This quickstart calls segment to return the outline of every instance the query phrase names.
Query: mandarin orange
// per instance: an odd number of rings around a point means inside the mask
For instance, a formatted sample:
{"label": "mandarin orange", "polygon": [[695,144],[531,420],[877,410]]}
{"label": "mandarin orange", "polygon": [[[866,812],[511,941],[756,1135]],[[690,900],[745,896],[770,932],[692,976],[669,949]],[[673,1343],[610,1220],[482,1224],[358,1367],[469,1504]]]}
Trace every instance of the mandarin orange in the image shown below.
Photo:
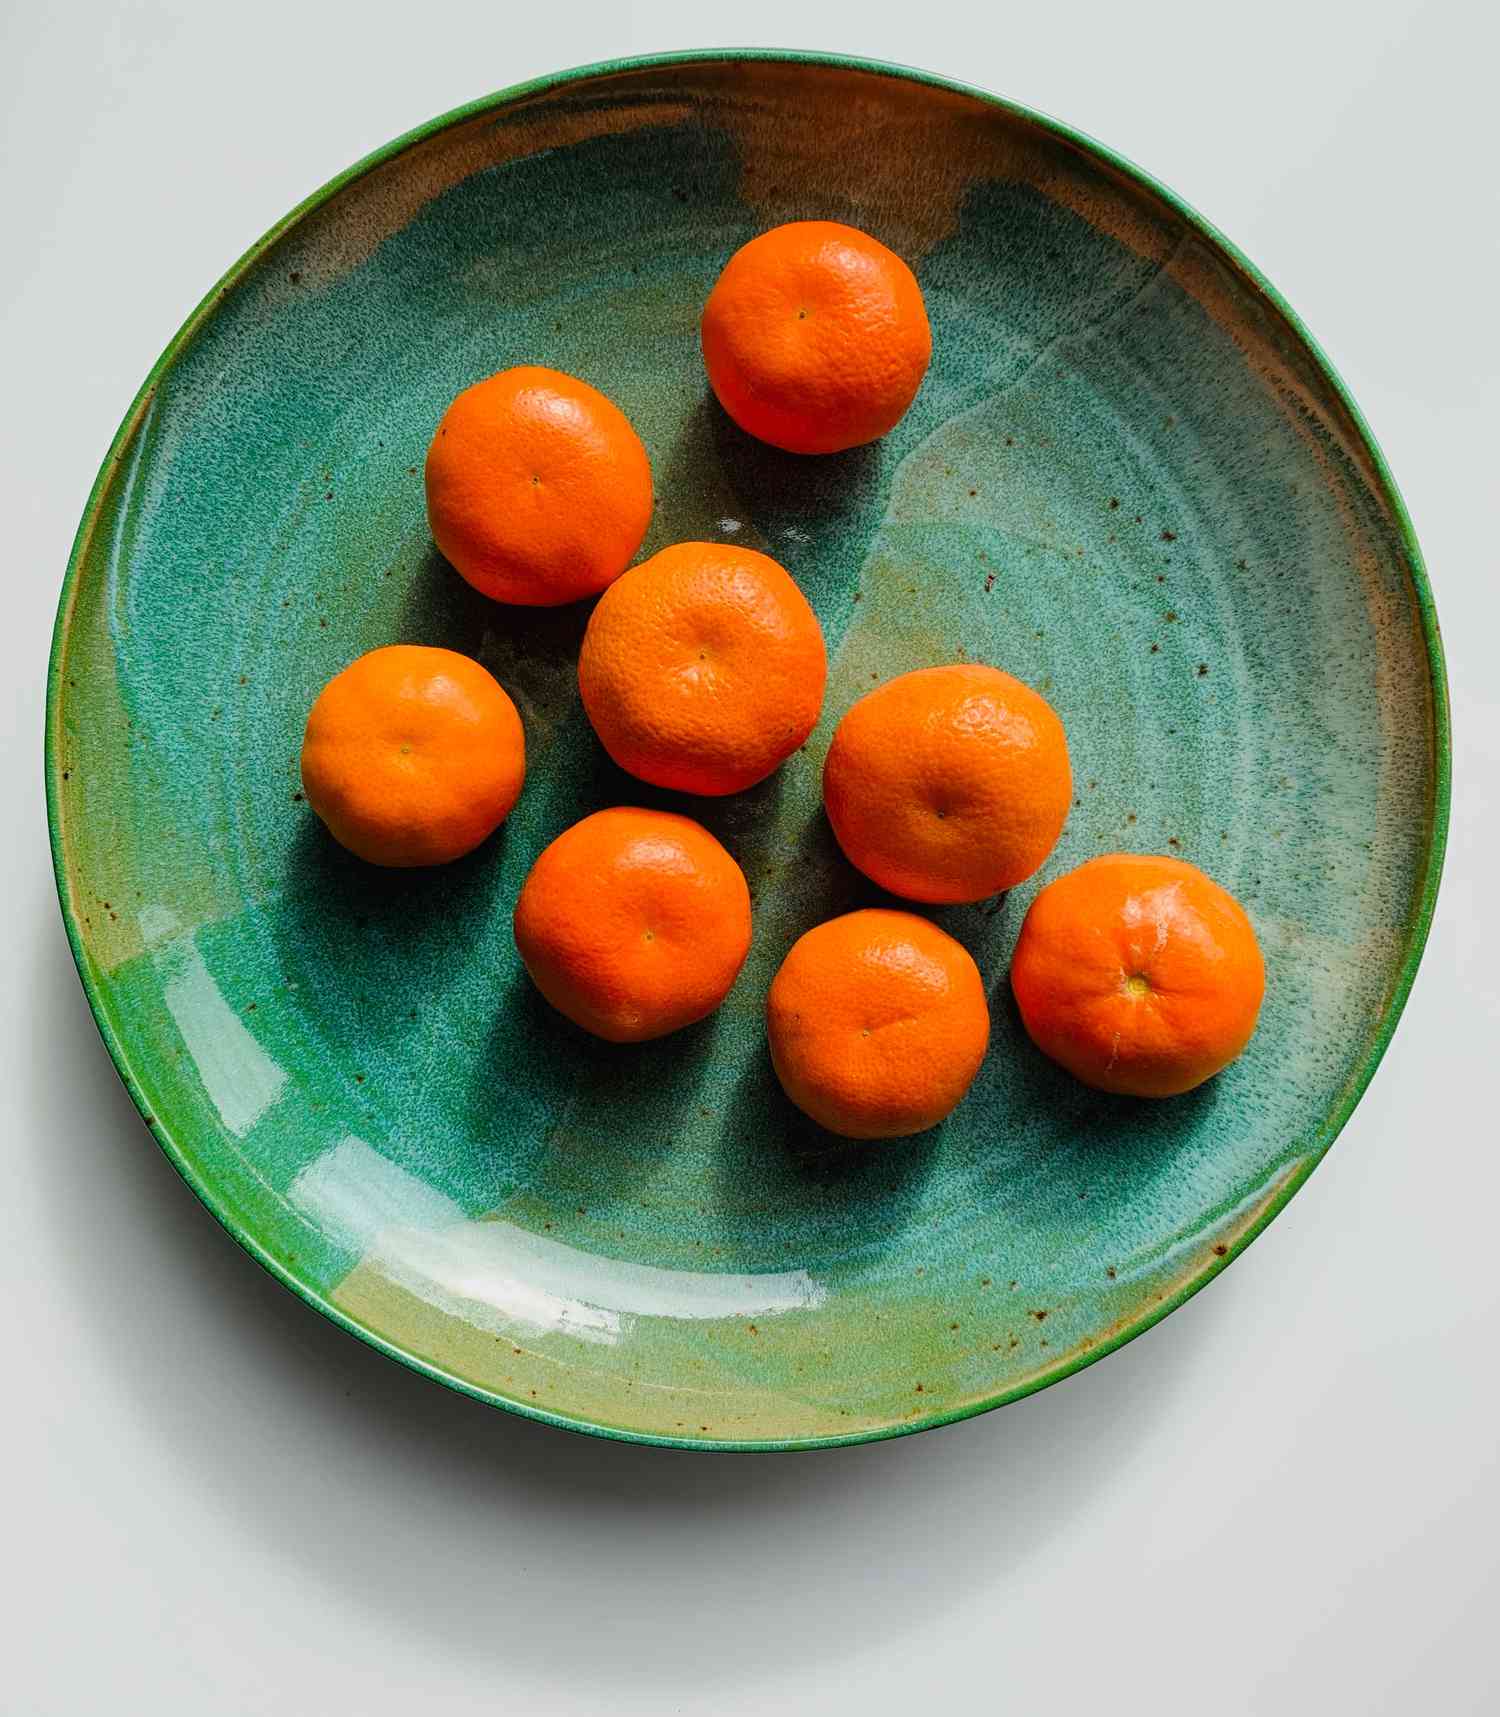
{"label": "mandarin orange", "polygon": [[1058,838],[1071,802],[1071,776],[1063,724],[1044,698],[1011,676],[986,665],[962,664],[915,670],[884,683],[856,702],[840,721],[824,764],[824,801],[834,833],[849,860],[879,885],[900,896],[929,903],[969,903],[1015,885],[1040,867]]}
{"label": "mandarin orange", "polygon": [[725,848],[697,822],[673,813],[622,807],[598,812],[569,827],[541,853],[521,889],[514,913],[514,934],[524,965],[543,996],[562,1014],[595,1035],[614,1042],[636,1042],[658,1037],[704,1018],[723,1002],[748,954],[751,931],[750,897],[743,873]]}
{"label": "mandarin orange", "polygon": [[866,909],[822,923],[803,935],[789,952],[771,985],[766,1010],[773,1067],[791,1102],[827,1130],[849,1138],[870,1139],[914,1134],[936,1125],[960,1102],[975,1078],[988,1044],[990,1020],[983,982],[972,958],[958,942],[927,920],[903,911]]}
{"label": "mandarin orange", "polygon": [[793,453],[831,453],[871,442],[895,427],[916,396],[931,357],[931,332],[920,288],[907,263],[869,234],[833,221],[800,221],[779,226],[754,238],[731,257],[705,303],[700,330],[709,384],[730,417],[752,436]]}
{"label": "mandarin orange", "polygon": [[653,502],[650,464],[639,437],[618,407],[586,382],[552,369],[524,366],[503,371],[464,390],[447,409],[428,450],[425,478],[429,522],[438,548],[472,586],[500,602],[536,606],[564,604],[597,594],[623,571],[637,551],[649,525]]}
{"label": "mandarin orange", "polygon": [[629,570],[602,596],[589,621],[578,663],[579,688],[586,711],[606,751],[622,769],[655,785],[708,796],[735,793],[763,779],[806,740],[819,716],[826,678],[826,650],[817,617],[792,579],[777,562],[753,550],[716,543],[680,543]]}
{"label": "mandarin orange", "polygon": [[445,863],[475,848],[505,819],[519,795],[526,770],[522,722],[510,697],[477,661],[447,649],[395,644],[366,653],[328,682],[314,703],[307,722],[301,756],[301,777],[307,801],[340,843],[364,859],[385,866],[405,867]]}
{"label": "mandarin orange", "polygon": [[1190,1090],[1216,1074],[1244,1050],[1254,1030],[1266,983],[1263,961],[1250,920],[1234,897],[1192,864],[1174,858],[1115,854],[1094,858],[1048,885],[1036,897],[1024,921],[1012,961],[1011,982],[1024,1025],[1039,1048],[1085,1083],[1109,1092],[1163,1098]]}

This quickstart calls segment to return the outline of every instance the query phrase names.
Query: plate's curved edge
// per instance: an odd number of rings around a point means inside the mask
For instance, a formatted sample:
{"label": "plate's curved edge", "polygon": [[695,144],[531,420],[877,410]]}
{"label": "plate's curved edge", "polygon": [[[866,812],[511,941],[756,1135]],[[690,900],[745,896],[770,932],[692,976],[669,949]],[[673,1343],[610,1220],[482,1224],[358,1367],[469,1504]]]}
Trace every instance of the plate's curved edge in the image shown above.
{"label": "plate's curved edge", "polygon": [[[797,50],[726,48],[676,51],[587,64],[520,83],[457,107],[376,149],[311,193],[240,256],[194,308],[158,358],[127,410],[92,485],[68,559],[50,649],[44,717],[44,785],[55,881],[68,941],[91,1012],[114,1066],[153,1137],[185,1182],[231,1237],[276,1279],[335,1324],[412,1370],[483,1402],[547,1424],[612,1440],[725,1452],[790,1452],[886,1440],[956,1422],[1017,1401],[1091,1365],[1157,1324],[1231,1264],[1278,1215],[1329,1150],[1370,1083],[1403,1013],[1431,929],[1446,848],[1451,804],[1451,716],[1443,644],[1425,563],[1403,498],[1377,441],[1333,363],[1282,295],[1237,246],[1182,198],[1116,151],[1050,115],[969,84],[911,67],[861,57]],[[152,1114],[94,980],[68,892],[60,814],[59,732],[63,662],[78,574],[111,483],[162,376],[186,349],[222,295],[305,217],[361,176],[454,125],[569,83],[653,68],[751,61],[813,65],[864,71],[960,93],[1001,109],[1093,155],[1162,200],[1216,249],[1269,305],[1309,351],[1352,422],[1398,525],[1418,608],[1430,674],[1435,772],[1426,867],[1418,906],[1408,930],[1405,956],[1368,1053],[1309,1151],[1226,1248],[1159,1302],[1093,1347],[990,1397],[897,1425],[823,1437],[749,1440],[671,1437],[564,1416],[477,1386],[400,1348],[308,1287],[219,1207],[164,1124]]]}

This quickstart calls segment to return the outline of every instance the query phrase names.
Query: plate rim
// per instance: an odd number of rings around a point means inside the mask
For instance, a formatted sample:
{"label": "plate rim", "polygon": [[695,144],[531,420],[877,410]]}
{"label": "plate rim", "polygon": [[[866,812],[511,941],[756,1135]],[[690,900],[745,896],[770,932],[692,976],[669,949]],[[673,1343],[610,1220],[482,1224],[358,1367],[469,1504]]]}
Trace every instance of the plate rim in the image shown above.
{"label": "plate rim", "polygon": [[[730,1452],[789,1452],[881,1441],[968,1419],[1029,1396],[1114,1353],[1180,1307],[1232,1263],[1280,1213],[1332,1147],[1366,1090],[1404,1012],[1430,931],[1442,873],[1451,813],[1451,717],[1444,649],[1426,566],[1409,514],[1386,459],[1355,400],[1325,352],[1279,291],[1229,238],[1171,189],[1110,147],[1049,114],[975,85],[921,69],[860,55],[775,48],[709,48],[666,51],[593,62],[525,80],[451,109],[371,151],[300,201],[233,262],[186,317],[151,368],[125,413],[88,494],[66,565],[50,645],[44,715],[44,783],[55,885],[71,951],[94,1021],[117,1073],[157,1144],[192,1191],[231,1237],[282,1285],[338,1326],[409,1369],[481,1402],[542,1423],[611,1440],[667,1447]],[[112,1027],[70,900],[65,864],[60,774],[63,667],[80,571],[114,476],[160,381],[206,324],[222,296],[286,235],[350,184],[447,129],[528,98],[592,79],[657,69],[752,62],[859,71],[955,93],[994,107],[1090,154],[1163,202],[1222,257],[1302,343],[1351,420],[1397,528],[1415,596],[1428,665],[1435,769],[1422,889],[1406,934],[1404,957],[1364,1059],[1319,1127],[1319,1144],[1280,1181],[1255,1216],[1227,1245],[1162,1299],[1087,1349],[1064,1356],[1055,1366],[974,1401],[872,1429],[816,1436],[750,1438],[682,1437],[590,1420],[514,1399],[466,1379],[406,1349],[346,1312],[284,1265],[218,1202],[165,1123],[149,1109],[127,1048]]]}

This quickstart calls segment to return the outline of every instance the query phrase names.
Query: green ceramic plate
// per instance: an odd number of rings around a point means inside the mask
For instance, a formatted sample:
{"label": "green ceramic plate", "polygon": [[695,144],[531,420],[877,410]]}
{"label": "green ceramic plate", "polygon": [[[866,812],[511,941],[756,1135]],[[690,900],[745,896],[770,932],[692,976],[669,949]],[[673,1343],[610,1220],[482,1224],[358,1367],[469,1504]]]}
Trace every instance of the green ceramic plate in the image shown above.
{"label": "green ceramic plate", "polygon": [[[389,145],[309,199],[236,263],[171,344],[128,413],[91,496],[67,573],[51,665],[47,778],[59,890],[77,961],[106,1044],[164,1151],[227,1229],[272,1272],[345,1328],[455,1388],[558,1425],[700,1448],[799,1448],[910,1432],[1013,1400],[1120,1346],[1204,1284],[1281,1209],[1345,1122],[1392,1032],[1428,930],[1447,820],[1448,724],[1437,626],[1415,541],[1383,462],[1337,378],[1271,287],[1205,222],[1116,156],[1017,106],[917,73],[847,60],[736,52],[596,66],[490,97]],[[575,371],[619,401],[651,450],[659,499],[648,550],[685,537],[749,541],[789,567],[821,614],[833,664],[824,719],[805,752],[753,793],[695,807],[745,866],[757,907],[752,960],[717,1018],[658,1044],[620,1050],[581,1038],[533,996],[511,946],[510,906],[534,855],[569,822],[604,804],[663,800],[611,769],[582,717],[572,664],[585,614],[509,612],[473,594],[431,548],[419,467],[438,414],[463,385],[518,361]],[[835,721],[862,690],[898,670],[967,657],[995,663],[1042,688],[1067,722],[1078,787],[1070,824],[1041,878],[997,902],[936,914],[973,951],[993,991],[993,1047],[972,1095],[944,1127],[913,1142],[846,1148],[799,1120],[771,1077],[760,1023],[768,979],[797,934],[874,895],[837,857],[819,809],[819,765]],[[1251,1052],[1191,1098],[1146,1105],[1084,1091],[1031,1050],[1007,996],[1007,954],[1035,886],[1094,853],[1122,847],[1190,857],[1246,902],[1268,955],[1269,996]],[[753,444],[726,423],[704,388],[698,310],[723,260],[763,227],[814,215],[867,227],[914,264],[935,326],[933,368],[907,420],[878,447],[802,460]],[[298,795],[299,732],[315,690],[358,652],[394,640],[448,644],[488,663],[523,710],[531,774],[508,827],[473,858],[435,874],[377,873],[327,841]]]}

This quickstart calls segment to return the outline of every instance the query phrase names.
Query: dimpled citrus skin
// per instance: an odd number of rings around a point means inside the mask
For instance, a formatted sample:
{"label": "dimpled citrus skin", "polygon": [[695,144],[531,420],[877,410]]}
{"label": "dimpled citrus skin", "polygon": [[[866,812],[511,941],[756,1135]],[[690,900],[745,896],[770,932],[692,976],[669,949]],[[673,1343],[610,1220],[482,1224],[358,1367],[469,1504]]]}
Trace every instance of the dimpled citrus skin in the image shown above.
{"label": "dimpled citrus skin", "polygon": [[525,751],[523,726],[511,698],[479,663],[454,651],[426,646],[394,645],[370,651],[335,676],[321,691],[308,717],[301,755],[301,777],[307,801],[341,845],[370,862],[395,868],[439,864],[463,856],[491,834],[513,808],[525,778]]}
{"label": "dimpled citrus skin", "polygon": [[763,779],[807,739],[820,713],[826,679],[826,651],[819,622],[798,587],[777,561],[750,549],[711,543],[683,543],[665,549],[623,576],[602,596],[589,621],[578,663],[580,693],[589,718],[609,755],[625,771],[658,786],[709,796],[735,793]]}
{"label": "dimpled citrus skin", "polygon": [[569,828],[542,852],[523,885],[514,914],[515,939],[524,964],[540,992],[561,1013],[595,1035],[613,1042],[637,1042],[661,1036],[704,1018],[722,1003],[744,963],[751,940],[751,902],[743,873],[725,848],[700,824],[674,813],[621,807],[595,813]]}
{"label": "dimpled citrus skin", "polygon": [[962,1100],[977,1073],[988,1045],[990,1021],[983,983],[973,959],[959,943],[925,919],[900,911],[868,908],[825,922],[804,934],[787,955],[770,988],[766,1015],[773,1066],[787,1095],[796,1106],[830,1132],[858,1140],[903,1136],[934,1127]]}
{"label": "dimpled citrus skin", "polygon": [[1175,858],[1114,854],[1094,858],[1041,890],[1022,925],[1010,976],[1024,1025],[1039,1048],[1087,1084],[1113,1093],[1164,1098],[1193,1089],[1241,1054],[1253,1034],[1264,991],[1264,965],[1252,926],[1237,900],[1195,866]]}
{"label": "dimpled citrus skin", "polygon": [[878,687],[857,702],[840,721],[824,765],[824,803],[838,842],[851,863],[884,888],[906,898],[937,904],[973,902],[1019,883],[1038,869],[1056,843],[1070,807],[1072,788],[1065,734],[1058,716],[1041,696],[1011,676],[986,665],[964,664],[912,671]]}
{"label": "dimpled citrus skin", "polygon": [[623,571],[642,543],[654,504],[647,452],[626,417],[608,398],[581,380],[550,369],[526,366],[503,371],[464,390],[447,409],[428,450],[425,477],[429,522],[438,548],[472,586],[501,603],[537,606],[570,603],[598,593]]}
{"label": "dimpled citrus skin", "polygon": [[705,304],[700,332],[710,386],[731,418],[748,433],[786,451],[809,454],[831,453],[873,441],[892,429],[914,400],[931,358],[931,333],[919,285],[905,261],[859,229],[827,221],[805,221],[779,226],[750,241],[729,260]]}

